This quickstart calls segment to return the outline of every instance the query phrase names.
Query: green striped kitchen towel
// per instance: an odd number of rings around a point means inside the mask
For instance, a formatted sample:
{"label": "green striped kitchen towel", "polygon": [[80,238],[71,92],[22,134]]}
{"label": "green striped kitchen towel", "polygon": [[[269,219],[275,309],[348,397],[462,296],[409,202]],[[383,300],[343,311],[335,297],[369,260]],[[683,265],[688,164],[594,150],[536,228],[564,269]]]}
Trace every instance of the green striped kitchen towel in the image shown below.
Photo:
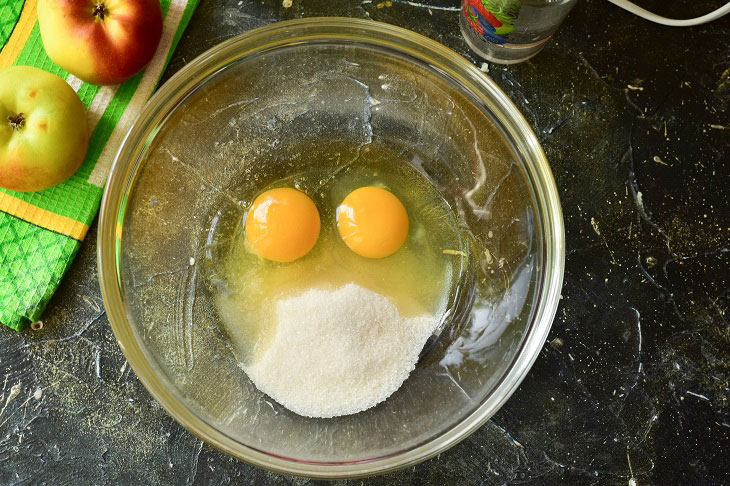
{"label": "green striped kitchen towel", "polygon": [[0,322],[19,331],[26,323],[38,320],[77,252],[97,212],[103,189],[115,154],[123,138],[143,106],[153,92],[199,0],[161,0],[164,23],[163,34],[155,56],[145,70],[118,86],[98,86],[85,83],[53,64],[45,53],[37,23],[36,0],[6,0],[0,4],[0,69],[12,65],[35,66],[61,76],[75,89],[87,109],[91,136],[88,151],[83,165],[71,179],[47,190],[29,193],[23,193],[0,189]]}

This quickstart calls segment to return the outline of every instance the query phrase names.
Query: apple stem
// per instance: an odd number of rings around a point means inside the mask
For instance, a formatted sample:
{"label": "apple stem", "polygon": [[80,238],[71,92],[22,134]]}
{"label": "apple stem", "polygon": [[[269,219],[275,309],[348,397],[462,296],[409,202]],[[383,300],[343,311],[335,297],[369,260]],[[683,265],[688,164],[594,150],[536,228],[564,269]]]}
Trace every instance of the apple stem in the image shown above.
{"label": "apple stem", "polygon": [[92,13],[93,16],[103,21],[105,16],[108,14],[108,10],[104,4],[103,3],[99,3],[95,5],[95,6]]}
{"label": "apple stem", "polygon": [[8,121],[12,129],[16,131],[22,129],[25,123],[25,118],[23,113],[19,113],[15,115],[8,116]]}

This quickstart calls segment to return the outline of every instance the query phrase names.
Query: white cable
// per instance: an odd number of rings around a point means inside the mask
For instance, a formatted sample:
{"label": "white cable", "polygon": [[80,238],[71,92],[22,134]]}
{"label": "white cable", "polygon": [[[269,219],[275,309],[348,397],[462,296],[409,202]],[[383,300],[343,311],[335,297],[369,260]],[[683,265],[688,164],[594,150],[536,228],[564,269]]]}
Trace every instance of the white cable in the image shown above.
{"label": "white cable", "polygon": [[688,19],[671,19],[659,16],[642,8],[627,0],[607,0],[617,6],[645,19],[662,25],[679,27],[692,26],[710,22],[730,13],[730,2],[714,11],[700,17]]}

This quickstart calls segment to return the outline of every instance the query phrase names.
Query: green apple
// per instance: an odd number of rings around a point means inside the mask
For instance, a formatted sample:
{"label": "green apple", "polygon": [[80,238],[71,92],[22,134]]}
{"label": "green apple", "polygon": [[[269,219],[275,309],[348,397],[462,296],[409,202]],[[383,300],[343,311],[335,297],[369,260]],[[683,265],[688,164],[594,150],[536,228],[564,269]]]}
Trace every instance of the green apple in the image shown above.
{"label": "green apple", "polygon": [[0,70],[0,187],[23,192],[43,190],[66,180],[76,172],[82,163],[88,146],[89,136],[85,108],[75,91],[62,78],[37,68],[22,66],[14,66]]}

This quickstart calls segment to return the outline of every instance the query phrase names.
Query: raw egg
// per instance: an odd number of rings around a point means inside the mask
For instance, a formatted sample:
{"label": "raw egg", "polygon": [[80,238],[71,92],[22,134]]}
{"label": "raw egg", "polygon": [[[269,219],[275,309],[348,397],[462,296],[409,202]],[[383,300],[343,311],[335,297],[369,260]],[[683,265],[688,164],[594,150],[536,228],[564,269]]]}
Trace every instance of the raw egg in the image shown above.
{"label": "raw egg", "polygon": [[320,230],[320,215],[314,202],[303,192],[290,188],[283,187],[269,190],[264,192],[255,199],[246,217],[245,236],[251,250],[263,258],[278,262],[291,262],[304,256],[313,248],[318,238]]}
{"label": "raw egg", "polygon": [[381,188],[368,186],[357,189],[350,193],[337,208],[337,225],[339,233],[346,245],[356,254],[369,258],[381,258],[389,256],[396,252],[404,243],[408,234],[409,224],[408,215],[404,206],[396,196],[387,190]]}

